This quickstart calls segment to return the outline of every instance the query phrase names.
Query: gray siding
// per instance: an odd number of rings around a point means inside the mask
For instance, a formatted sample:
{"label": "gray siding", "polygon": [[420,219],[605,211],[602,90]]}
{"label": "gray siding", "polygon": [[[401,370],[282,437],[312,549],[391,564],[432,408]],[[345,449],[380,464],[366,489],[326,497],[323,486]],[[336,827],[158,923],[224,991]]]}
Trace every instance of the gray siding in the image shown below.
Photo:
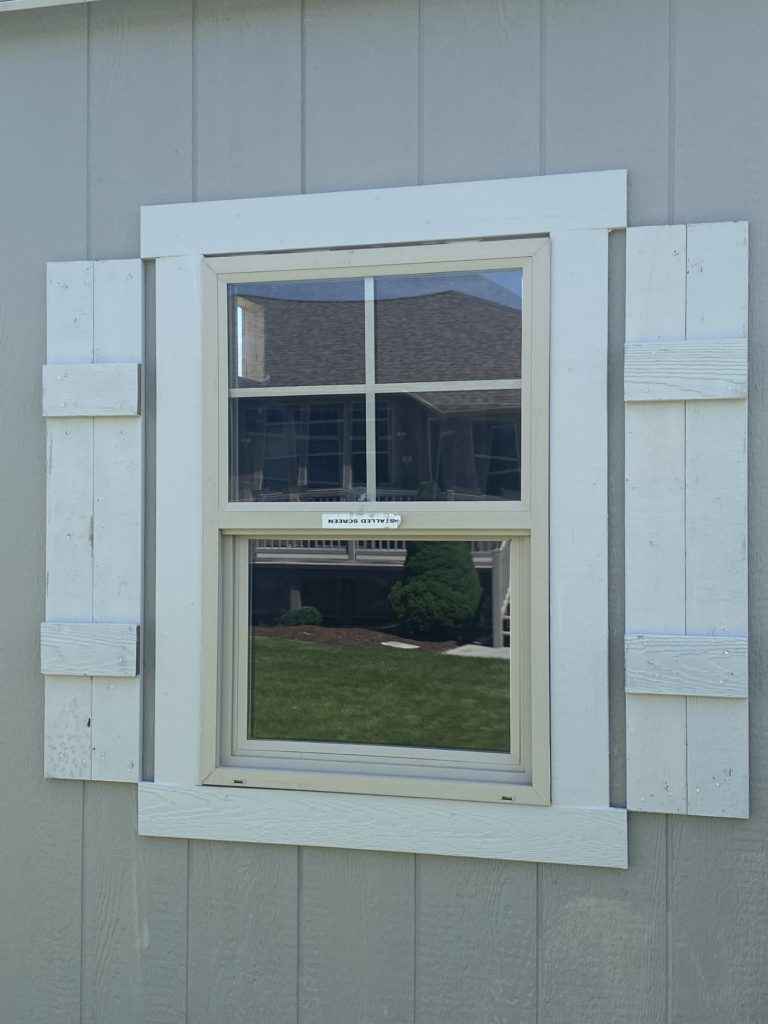
{"label": "gray siding", "polygon": [[[261,1024],[406,1024],[760,1024],[768,1018],[768,639],[768,503],[768,189],[768,79],[764,70],[768,9],[763,0],[298,0],[104,0],[96,4],[0,15],[0,763],[5,783],[0,790],[0,1017],[11,1024],[199,1024],[226,1021]],[[137,255],[139,204],[628,166],[632,224],[748,218],[752,235],[751,412],[752,820],[745,822],[632,815],[629,872],[308,849],[139,839],[133,787],[42,780],[42,695],[37,642],[43,592],[44,448],[39,386],[44,340],[44,262],[49,259],[110,258]],[[621,236],[612,241],[610,402],[613,796],[623,798],[622,580],[623,452],[621,382],[623,252]]]}

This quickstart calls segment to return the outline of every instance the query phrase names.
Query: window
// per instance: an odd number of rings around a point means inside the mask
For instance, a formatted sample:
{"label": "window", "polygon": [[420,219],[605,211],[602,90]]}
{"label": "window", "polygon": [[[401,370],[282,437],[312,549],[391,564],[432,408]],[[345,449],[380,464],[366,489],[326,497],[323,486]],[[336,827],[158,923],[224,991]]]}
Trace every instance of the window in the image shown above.
{"label": "window", "polygon": [[[592,173],[152,207],[142,209],[142,257],[155,262],[157,380],[156,627],[154,780],[139,787],[139,830],[144,835],[343,847],[626,867],[626,811],[609,807],[607,627],[606,418],[608,231],[626,226],[626,172]],[[361,715],[330,715],[325,733],[308,687],[299,692],[294,719],[277,719],[268,645],[257,644],[286,612],[320,604],[321,629],[369,629],[391,635],[382,620],[344,624],[341,611],[382,612],[381,592],[407,576],[408,543],[462,544],[486,594],[492,589],[488,559],[510,551],[510,658],[514,622],[528,639],[531,666],[509,671],[531,678],[519,723],[531,749],[515,766],[513,711],[509,716],[510,751],[495,749],[506,715],[506,693],[494,695],[500,711],[474,747],[430,713],[428,687],[409,693],[412,732],[395,734],[380,714],[373,733],[361,733]],[[521,270],[520,370],[509,359],[509,344],[449,361],[438,346],[402,346],[402,310],[437,303],[427,321],[463,333],[481,296],[453,286],[448,314],[414,279]],[[320,372],[317,334],[307,328],[286,380],[271,348],[276,329],[268,305],[317,301],[345,340],[344,359]],[[431,652],[444,667],[471,659],[425,646],[416,649],[375,645],[375,652],[417,659]],[[493,629],[434,642],[493,645]],[[311,285],[315,295],[285,300],[285,283]],[[535,363],[549,334],[552,365]],[[529,579],[511,559],[527,551]],[[307,306],[281,311],[299,323]],[[262,745],[279,742],[281,763]],[[344,593],[357,569],[355,599]],[[230,458],[230,431],[242,449]],[[297,559],[317,565],[312,579]],[[509,709],[518,706],[510,681]]]}
{"label": "window", "polygon": [[[547,601],[546,428],[548,243],[533,241],[484,242],[213,260],[220,384],[214,406],[219,418],[218,490],[209,497],[221,588],[219,757],[208,783],[539,802],[547,801],[547,630],[532,629]],[[391,512],[397,530],[358,529],[363,517]],[[329,509],[344,509],[346,530],[324,525]]]}

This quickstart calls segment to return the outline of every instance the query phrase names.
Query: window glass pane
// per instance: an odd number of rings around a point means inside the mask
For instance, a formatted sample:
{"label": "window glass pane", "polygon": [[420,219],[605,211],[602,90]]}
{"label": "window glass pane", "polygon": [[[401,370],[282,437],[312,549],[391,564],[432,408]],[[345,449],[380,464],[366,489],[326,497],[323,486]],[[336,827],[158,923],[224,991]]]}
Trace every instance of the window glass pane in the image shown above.
{"label": "window glass pane", "polygon": [[463,542],[362,539],[354,541],[320,538],[309,540],[253,540],[250,544],[249,569],[250,594],[248,735],[250,739],[311,741],[503,752],[510,751],[510,571],[509,542],[497,540]]}
{"label": "window glass pane", "polygon": [[487,379],[519,379],[521,375],[521,314],[522,270],[504,270],[442,274],[382,277],[375,280],[376,379],[379,383]]}
{"label": "window glass pane", "polygon": [[338,500],[361,499],[365,492],[365,436],[364,399],[356,396],[285,398],[240,398],[231,400],[231,475],[230,496],[233,501]]}
{"label": "window glass pane", "polygon": [[361,279],[337,280],[262,282],[229,286],[230,382],[233,387],[271,387],[362,383],[364,379],[364,322],[363,283]]}
{"label": "window glass pane", "polygon": [[419,500],[521,500],[521,418],[519,390],[474,390],[379,395],[376,400],[377,436],[377,499],[396,501]]}

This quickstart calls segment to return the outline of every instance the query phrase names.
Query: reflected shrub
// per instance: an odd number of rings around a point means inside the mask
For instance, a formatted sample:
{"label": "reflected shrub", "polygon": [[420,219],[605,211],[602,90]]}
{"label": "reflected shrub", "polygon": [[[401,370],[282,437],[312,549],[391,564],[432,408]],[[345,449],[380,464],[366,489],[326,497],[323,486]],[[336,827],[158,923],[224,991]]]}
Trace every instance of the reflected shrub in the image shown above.
{"label": "reflected shrub", "polygon": [[390,590],[390,604],[399,627],[409,634],[442,638],[459,638],[472,628],[477,616],[481,599],[481,586],[479,576],[472,559],[471,545],[467,542],[408,542],[403,576]]}
{"label": "reflected shrub", "polygon": [[322,624],[323,618],[322,614],[316,607],[310,606],[305,606],[287,611],[280,616],[277,623],[282,626],[311,625],[318,626]]}

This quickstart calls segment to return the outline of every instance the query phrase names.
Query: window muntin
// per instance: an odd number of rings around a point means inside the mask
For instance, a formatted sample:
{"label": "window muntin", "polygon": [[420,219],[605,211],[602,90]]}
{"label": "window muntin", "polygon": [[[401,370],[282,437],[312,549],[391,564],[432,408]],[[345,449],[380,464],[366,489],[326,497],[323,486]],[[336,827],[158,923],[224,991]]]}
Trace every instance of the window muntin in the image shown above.
{"label": "window muntin", "polygon": [[523,368],[523,270],[515,267],[412,274],[385,273],[348,279],[258,280],[230,284],[227,289],[229,345],[230,417],[229,436],[230,500],[234,502],[287,501],[432,501],[521,500],[521,469],[518,455],[502,467],[499,443],[518,453],[521,447]]}
{"label": "window muntin", "polygon": [[[218,733],[218,766],[205,780],[215,784],[389,793],[465,799],[547,802],[549,790],[548,744],[547,527],[548,247],[543,239],[514,242],[453,243],[395,249],[225,258],[207,261],[218,279],[219,369],[219,488],[212,515],[217,524],[224,629],[220,639],[222,685]],[[248,537],[318,538],[328,499],[344,512],[397,511],[402,521],[401,539],[474,541],[493,537],[509,543],[524,569],[516,574],[511,621],[521,634],[511,653],[518,719],[510,719],[510,749],[506,752],[287,739],[251,739],[248,735]],[[435,277],[447,269],[459,272],[517,270],[525,300],[520,311],[519,378],[379,382],[375,375],[375,285],[383,277]],[[232,313],[230,286],[285,280],[304,282],[348,277],[363,281],[365,304],[365,383],[232,388],[229,338]],[[286,400],[299,405],[315,401],[345,402],[350,399],[364,402],[365,492],[359,497],[313,493],[273,494],[267,501],[244,489],[238,501],[229,463],[229,430],[233,407],[246,400]],[[460,411],[473,415],[489,406],[483,392],[493,392],[494,412],[504,412],[512,422],[483,423],[466,449],[485,466],[482,476],[497,492],[468,494],[468,489],[431,484],[432,497],[413,501],[404,493],[387,501],[387,489],[405,491],[396,461],[397,432],[392,404],[415,395],[437,404],[460,399]],[[452,444],[449,431],[423,430],[433,461],[445,463],[437,477],[448,479]],[[392,535],[334,533],[340,539],[389,539]],[[354,480],[360,481],[361,445],[356,442]],[[335,468],[334,484],[344,474]]]}

